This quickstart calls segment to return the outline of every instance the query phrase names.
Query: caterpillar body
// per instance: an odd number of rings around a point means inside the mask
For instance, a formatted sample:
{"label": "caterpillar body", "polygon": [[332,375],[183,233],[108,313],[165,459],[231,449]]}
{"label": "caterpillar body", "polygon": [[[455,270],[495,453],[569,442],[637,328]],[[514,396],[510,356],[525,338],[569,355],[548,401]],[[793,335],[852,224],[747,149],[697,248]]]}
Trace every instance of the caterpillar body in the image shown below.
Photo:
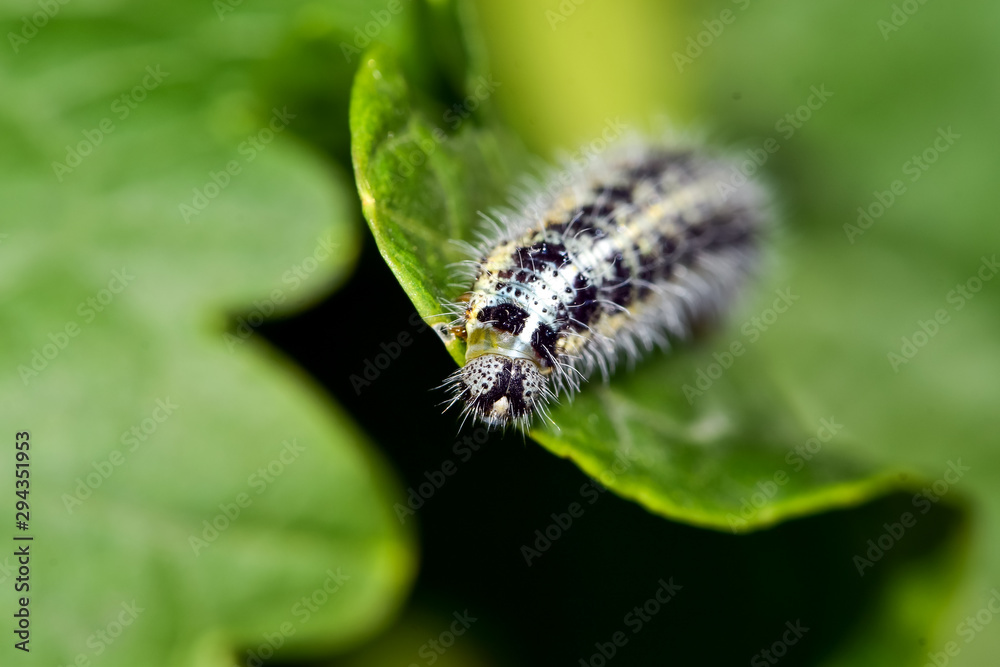
{"label": "caterpillar body", "polygon": [[632,361],[657,346],[667,347],[671,338],[684,338],[697,318],[718,314],[754,269],[767,216],[763,192],[751,183],[733,184],[734,165],[694,149],[634,141],[608,150],[596,161],[551,177],[538,194],[517,199],[512,209],[485,216],[494,223],[464,267],[470,289],[459,303],[450,304],[457,319],[452,325],[467,341],[466,363],[445,381],[452,394],[448,407],[461,401],[464,413],[492,426],[529,425],[536,413],[547,416],[547,406],[561,394],[572,394],[596,369],[607,379],[622,356]]}

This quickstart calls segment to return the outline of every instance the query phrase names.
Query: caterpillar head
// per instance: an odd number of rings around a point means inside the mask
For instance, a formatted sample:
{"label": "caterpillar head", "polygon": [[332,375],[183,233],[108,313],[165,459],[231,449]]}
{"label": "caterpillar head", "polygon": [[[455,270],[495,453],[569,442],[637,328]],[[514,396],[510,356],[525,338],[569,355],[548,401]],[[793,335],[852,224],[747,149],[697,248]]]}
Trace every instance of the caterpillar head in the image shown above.
{"label": "caterpillar head", "polygon": [[544,412],[544,403],[551,398],[551,391],[547,385],[547,379],[541,372],[537,364],[529,359],[508,357],[503,355],[490,353],[481,355],[469,361],[449,378],[448,384],[453,392],[452,404],[460,400],[464,403],[463,412],[471,415],[491,426],[504,426],[512,424],[528,425],[536,411]]}

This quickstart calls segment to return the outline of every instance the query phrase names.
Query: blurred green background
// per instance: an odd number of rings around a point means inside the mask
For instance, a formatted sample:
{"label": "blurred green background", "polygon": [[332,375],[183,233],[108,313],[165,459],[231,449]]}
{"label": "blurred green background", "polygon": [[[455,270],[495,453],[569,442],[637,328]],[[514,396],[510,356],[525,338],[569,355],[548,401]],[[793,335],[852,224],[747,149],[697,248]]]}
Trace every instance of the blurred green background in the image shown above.
{"label": "blurred green background", "polygon": [[[1000,454],[997,449],[999,283],[989,280],[998,247],[995,205],[1000,7],[986,2],[676,2],[584,0],[455,3],[435,0],[146,2],[33,1],[0,4],[0,356],[0,412],[7,441],[0,488],[11,536],[31,533],[30,654],[14,649],[16,559],[0,556],[6,641],[0,665],[537,665],[568,664],[996,665],[1000,653]],[[402,65],[414,105],[447,131],[437,164],[476,171],[451,153],[474,133],[549,160],[598,134],[610,118],[655,131],[665,118],[741,155],[777,141],[759,176],[775,190],[782,231],[764,288],[789,284],[802,299],[755,342],[740,379],[778,389],[804,424],[833,416],[846,430],[822,452],[876,471],[908,471],[895,492],[857,507],[817,514],[744,536],[691,527],[592,486],[589,476],[520,435],[457,431],[454,415],[440,415],[433,387],[454,367],[435,335],[423,327],[365,228],[352,169],[348,104],[370,41],[385,44]],[[31,431],[30,530],[14,528],[14,434]],[[485,72],[496,89],[456,130],[442,113],[465,100]],[[857,561],[908,512],[918,519],[859,577]],[[635,609],[653,599],[663,580],[683,587],[637,627]],[[537,539],[576,501],[584,513],[542,550]],[[485,185],[465,202],[502,203],[503,177],[478,174]],[[691,354],[708,356],[739,329],[735,326]],[[941,499],[923,513],[914,493],[925,487]],[[786,624],[810,628],[791,645]],[[528,544],[541,554],[526,564]]]}

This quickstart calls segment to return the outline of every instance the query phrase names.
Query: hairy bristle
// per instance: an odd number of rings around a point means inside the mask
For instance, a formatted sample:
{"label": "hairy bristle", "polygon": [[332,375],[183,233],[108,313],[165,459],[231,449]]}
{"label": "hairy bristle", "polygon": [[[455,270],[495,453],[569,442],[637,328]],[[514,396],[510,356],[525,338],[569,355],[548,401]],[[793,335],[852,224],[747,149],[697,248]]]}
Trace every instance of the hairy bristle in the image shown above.
{"label": "hairy bristle", "polygon": [[594,371],[607,379],[623,357],[630,365],[654,348],[688,336],[693,321],[719,315],[753,270],[768,216],[763,192],[740,175],[732,163],[695,150],[632,141],[537,181],[525,179],[511,201],[519,208],[480,214],[484,222],[478,245],[465,247],[469,259],[455,267],[467,295],[461,303],[448,304],[468,342],[467,363],[449,379],[453,403],[462,402],[464,414],[491,425],[526,425],[558,395],[572,395]]}

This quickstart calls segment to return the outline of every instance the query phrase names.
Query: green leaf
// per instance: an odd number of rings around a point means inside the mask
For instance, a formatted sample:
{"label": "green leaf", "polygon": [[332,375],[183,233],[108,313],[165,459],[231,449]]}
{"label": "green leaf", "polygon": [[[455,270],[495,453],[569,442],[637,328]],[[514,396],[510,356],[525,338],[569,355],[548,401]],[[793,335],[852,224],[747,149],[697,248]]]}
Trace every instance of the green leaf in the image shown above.
{"label": "green leaf", "polygon": [[[1000,511],[996,441],[1000,353],[996,344],[998,293],[995,281],[985,282],[973,300],[957,299],[951,292],[971,279],[998,247],[998,227],[991,220],[998,132],[996,100],[983,97],[983,82],[995,80],[997,5],[986,2],[964,3],[958,11],[928,3],[715,3],[708,6],[638,1],[628,4],[658,38],[668,29],[663,58],[647,47],[628,72],[639,81],[677,81],[694,101],[696,123],[743,150],[759,150],[770,137],[781,147],[760,170],[776,183],[789,242],[784,250],[785,280],[803,299],[758,341],[753,351],[769,374],[792,398],[807,425],[833,413],[852,434],[835,442],[842,456],[881,469],[902,468],[919,472],[922,488],[947,490],[916,529],[923,532],[951,505],[971,515],[965,543],[950,544],[951,558],[922,558],[907,567],[889,568],[891,579],[871,613],[858,621],[857,637],[834,653],[828,664],[992,665],[1000,651],[1000,629],[995,622],[969,637],[967,620],[984,609],[1000,576]],[[558,27],[561,44],[530,38],[530,55],[522,48],[497,48],[496,70],[512,89],[523,89],[534,78],[545,78],[538,92],[579,72],[578,49],[602,25],[630,12],[587,5]],[[510,103],[524,116],[547,135],[595,90],[604,96],[625,69],[612,59],[630,46],[621,40],[606,42],[591,58],[610,63],[586,68],[587,85]],[[888,359],[943,308],[949,320],[895,370]],[[526,3],[515,3],[506,28],[490,30],[499,45],[522,39],[517,25],[536,11]],[[924,169],[915,164],[948,127],[962,136]],[[692,46],[725,8],[735,19],[706,47]],[[942,482],[958,460],[971,469],[954,484]],[[858,554],[884,530],[877,527],[854,541]],[[682,68],[671,65],[669,52],[698,55]],[[683,20],[653,20],[659,10],[683,14]],[[861,228],[859,206],[876,215]],[[674,112],[677,100],[666,94],[659,103]],[[814,88],[833,93],[820,106]],[[890,188],[897,179],[906,192],[893,197]],[[899,521],[899,513],[884,516],[887,523]]]}
{"label": "green leaf", "polygon": [[[752,343],[736,326],[699,349],[681,349],[644,361],[634,372],[620,371],[608,387],[591,381],[572,403],[565,402],[552,413],[555,426],[539,425],[530,435],[556,454],[569,458],[608,487],[660,514],[695,524],[735,531],[756,529],[790,517],[861,502],[903,483],[897,472],[879,472],[839,457],[835,450],[850,434],[835,421],[803,423],[791,401],[770,382]],[[519,156],[503,159],[510,138],[495,123],[470,121],[434,142],[435,118],[385,47],[369,51],[355,81],[351,112],[355,172],[364,212],[382,255],[423,317],[444,323],[442,300],[460,295],[462,287],[450,285],[448,264],[462,257],[450,240],[472,240],[479,211],[501,202]],[[731,343],[743,343],[746,355],[736,357],[729,370],[696,400],[690,401],[684,389],[698,386],[700,373],[714,373],[718,364],[713,355],[730,348]],[[446,340],[451,355],[461,364],[465,352],[460,340]]]}
{"label": "green leaf", "polygon": [[713,340],[701,348],[656,355],[634,372],[621,371],[606,387],[596,381],[569,404],[562,405],[552,413],[557,427],[536,428],[531,435],[554,453],[569,458],[604,485],[660,514],[688,523],[737,532],[757,529],[794,517],[860,503],[906,483],[908,476],[900,473],[871,474],[870,469],[836,454],[842,442],[852,437],[835,415],[820,418],[808,432],[794,414],[775,413],[777,405],[789,411],[790,401],[760,380],[766,372],[752,351],[734,359],[732,369],[691,405],[682,387],[693,388],[700,374],[720,369]]}
{"label": "green leaf", "polygon": [[[251,71],[289,28],[288,14],[244,6],[220,19],[210,4],[157,3],[124,17],[107,8],[82,10],[69,4],[16,55],[0,55],[0,126],[5,145],[0,152],[0,284],[6,297],[0,310],[0,411],[6,440],[4,470],[13,469],[15,431],[30,431],[31,511],[30,654],[17,655],[18,664],[229,665],[257,655],[304,656],[328,654],[354,645],[390,622],[415,573],[414,536],[397,521],[391,504],[401,496],[392,473],[345,413],[253,331],[263,318],[289,314],[320,298],[346,277],[360,246],[352,193],[345,172],[293,138],[297,109],[265,98],[251,84]],[[7,8],[3,32],[19,29],[20,10]],[[0,496],[14,498],[13,475],[0,480]],[[8,619],[15,611],[10,595],[3,606]]]}
{"label": "green leaf", "polygon": [[[791,268],[804,295],[796,329],[782,329],[761,342],[775,373],[797,389],[805,404],[835,409],[859,436],[856,453],[878,464],[913,468],[946,492],[939,504],[957,503],[971,513],[965,568],[923,573],[961,583],[954,593],[934,599],[934,627],[921,630],[924,644],[906,664],[922,665],[947,659],[950,666],[993,664],[1000,653],[1000,627],[995,622],[968,637],[962,624],[985,608],[1000,577],[1000,468],[997,457],[1000,350],[996,344],[1000,295],[991,260],[1000,245],[999,228],[990,221],[996,198],[992,183],[999,137],[996,103],[982,100],[982,82],[993,78],[1000,49],[989,28],[1000,18],[996,4],[972,1],[956,12],[929,3],[902,15],[896,6],[856,2],[811,9],[793,1],[755,8],[719,50],[726,67],[715,67],[702,78],[704,108],[717,110],[719,124],[739,132],[772,130],[775,121],[805,103],[811,87],[823,85],[834,95],[784,144],[768,168],[784,182],[801,231]],[[911,575],[886,607],[887,614],[912,618],[912,602],[923,579]],[[742,105],[720,103],[740,82],[755,81],[754,95]],[[783,26],[794,24],[815,38],[806,45],[786,40]],[[877,632],[857,644],[873,654],[885,636]],[[854,653],[837,664],[885,664],[884,660],[861,661]],[[974,295],[965,286],[991,274]],[[876,213],[865,229],[859,207]],[[959,478],[951,466],[959,462],[969,469]],[[849,46],[835,35],[857,34]],[[959,655],[941,654],[952,641]],[[897,180],[903,194],[889,192]],[[839,350],[833,358],[816,350]],[[763,42],[771,46],[763,50],[750,46]]]}
{"label": "green leaf", "polygon": [[[451,109],[443,109],[425,97],[418,107],[418,91],[413,91],[387,46],[374,47],[365,57],[356,77],[351,102],[352,151],[355,175],[364,214],[385,260],[422,316],[439,326],[450,321],[441,302],[447,295],[456,296],[454,288],[448,286],[452,271],[448,265],[465,257],[453,240],[471,240],[478,212],[502,201],[502,195],[520,157],[516,142],[495,127],[479,127],[475,118],[464,119]],[[464,359],[464,343],[445,333],[447,347],[456,361]]]}

